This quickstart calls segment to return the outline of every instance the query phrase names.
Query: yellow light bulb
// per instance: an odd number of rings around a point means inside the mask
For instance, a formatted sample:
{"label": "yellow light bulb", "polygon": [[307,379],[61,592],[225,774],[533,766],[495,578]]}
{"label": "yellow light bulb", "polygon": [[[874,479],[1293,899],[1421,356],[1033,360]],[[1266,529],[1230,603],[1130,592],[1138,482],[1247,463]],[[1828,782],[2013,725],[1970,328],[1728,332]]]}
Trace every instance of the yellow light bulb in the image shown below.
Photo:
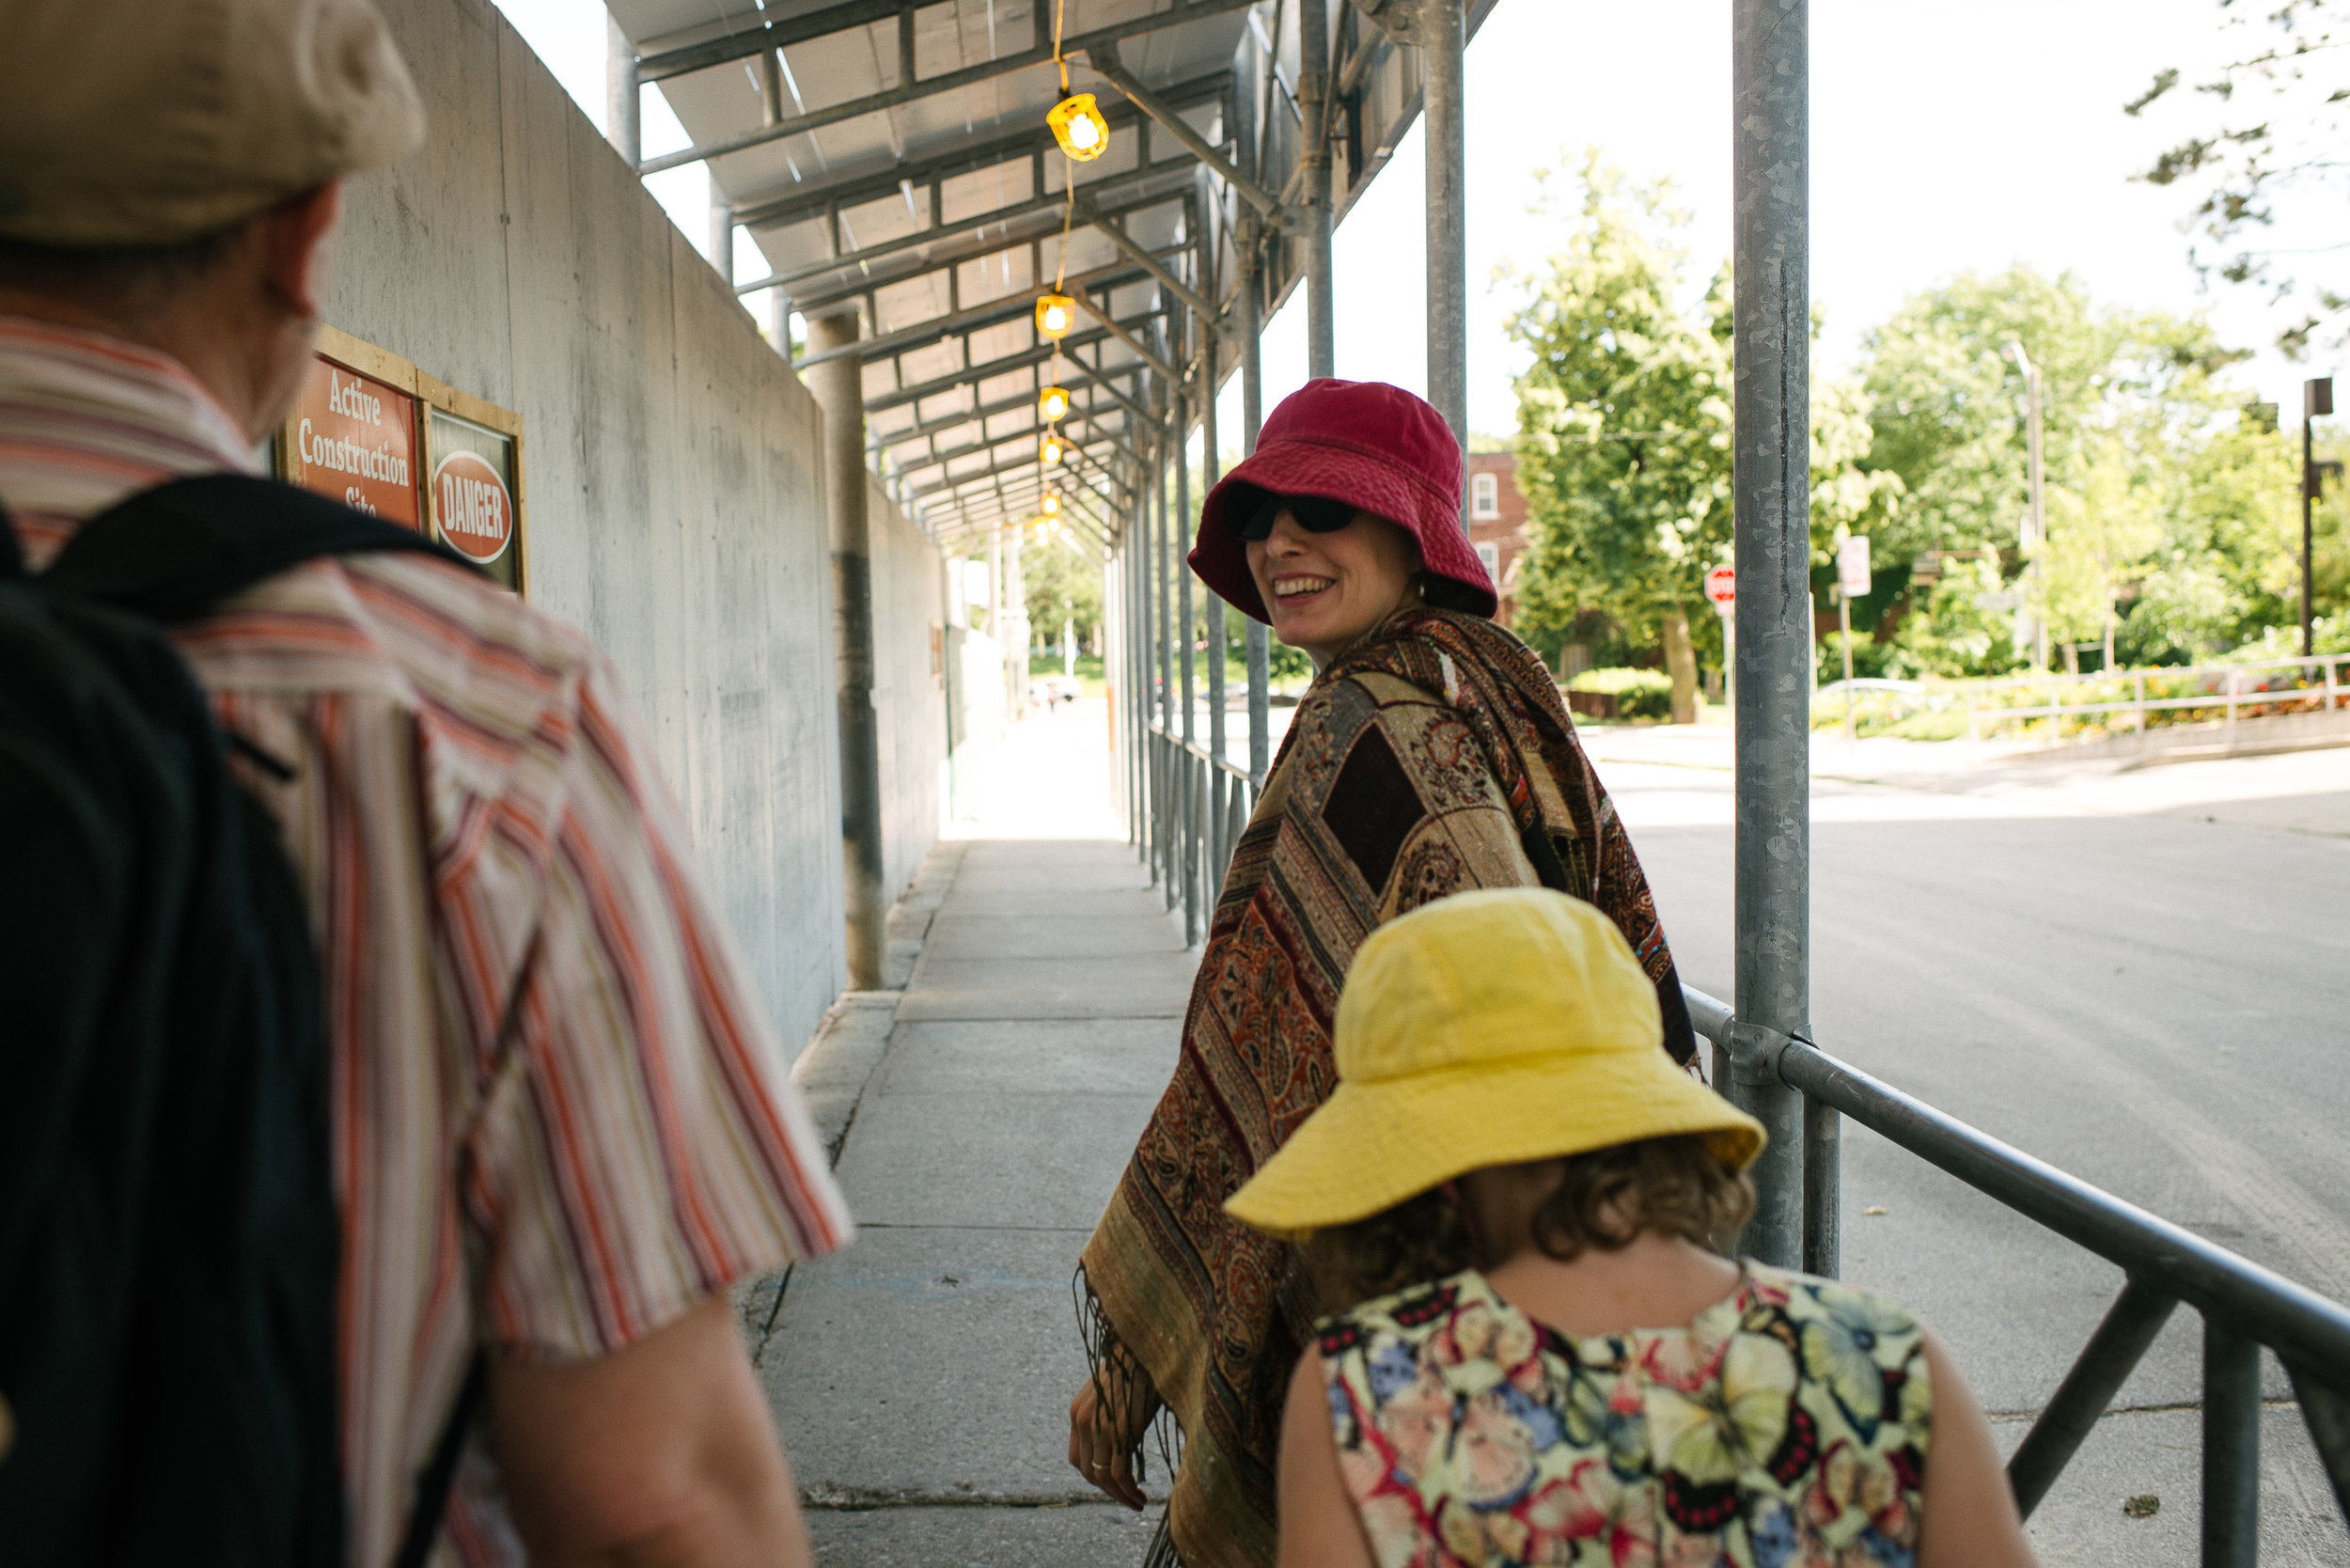
{"label": "yellow light bulb", "polygon": [[1060,507],[1060,499],[1057,494],[1047,494],[1043,498],[1042,505],[1043,512],[1049,516],[1058,513]]}
{"label": "yellow light bulb", "polygon": [[1058,384],[1045,386],[1040,394],[1039,409],[1041,416],[1048,423],[1058,421],[1066,416],[1071,405],[1071,400],[1067,390]]}
{"label": "yellow light bulb", "polygon": [[1063,461],[1064,444],[1055,435],[1048,432],[1042,439],[1040,445],[1040,458],[1046,465],[1057,464]]}
{"label": "yellow light bulb", "polygon": [[1073,161],[1085,162],[1099,158],[1106,149],[1110,133],[1106,120],[1091,93],[1076,93],[1063,99],[1048,114],[1048,123],[1061,150]]}
{"label": "yellow light bulb", "polygon": [[1058,339],[1065,336],[1074,324],[1076,308],[1074,300],[1065,295],[1049,292],[1039,297],[1036,305],[1035,321],[1038,331],[1047,338]]}

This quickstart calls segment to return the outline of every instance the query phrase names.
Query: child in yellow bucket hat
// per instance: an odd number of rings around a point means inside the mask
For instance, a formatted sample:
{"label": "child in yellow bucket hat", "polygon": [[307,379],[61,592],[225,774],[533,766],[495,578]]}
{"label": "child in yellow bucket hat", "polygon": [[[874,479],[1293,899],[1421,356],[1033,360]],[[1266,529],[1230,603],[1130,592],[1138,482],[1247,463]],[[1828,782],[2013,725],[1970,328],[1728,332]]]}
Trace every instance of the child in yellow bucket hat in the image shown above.
{"label": "child in yellow bucket hat", "polygon": [[1710,1244],[1742,1225],[1753,1203],[1744,1172],[1765,1141],[1760,1124],[1680,1071],[1663,1052],[1656,995],[1615,925],[1589,904],[1545,889],[1460,893],[1388,923],[1360,947],[1340,996],[1334,1038],[1339,1088],[1226,1207],[1247,1225],[1301,1242],[1325,1300],[1356,1304],[1323,1321],[1292,1380],[1281,1441],[1278,1482],[1281,1568],[1444,1568],[1493,1564],[1956,1565],[1994,1568],[2032,1563],[1985,1418],[1938,1342],[1898,1302],[1824,1280],[1722,1258]]}

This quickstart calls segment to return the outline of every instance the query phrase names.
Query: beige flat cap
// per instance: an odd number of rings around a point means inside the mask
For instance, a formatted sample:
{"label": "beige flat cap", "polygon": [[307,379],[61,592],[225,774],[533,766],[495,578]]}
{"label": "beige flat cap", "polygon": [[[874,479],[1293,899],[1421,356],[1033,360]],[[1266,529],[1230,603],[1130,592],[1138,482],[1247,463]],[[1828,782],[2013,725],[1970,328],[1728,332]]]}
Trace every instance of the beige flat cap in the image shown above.
{"label": "beige flat cap", "polygon": [[389,163],[415,149],[424,134],[423,112],[409,73],[370,0],[0,0],[0,236],[50,245],[130,248],[169,245],[200,237],[329,180]]}

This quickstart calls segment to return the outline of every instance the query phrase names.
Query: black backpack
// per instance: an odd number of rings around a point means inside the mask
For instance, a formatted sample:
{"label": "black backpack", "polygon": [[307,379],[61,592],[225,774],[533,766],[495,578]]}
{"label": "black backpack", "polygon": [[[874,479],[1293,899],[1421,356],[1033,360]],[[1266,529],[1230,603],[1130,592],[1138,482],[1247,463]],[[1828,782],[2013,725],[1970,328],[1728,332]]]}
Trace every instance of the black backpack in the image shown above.
{"label": "black backpack", "polygon": [[[227,771],[231,744],[258,768],[290,778],[289,764],[226,738],[165,631],[267,577],[320,555],[402,549],[460,558],[414,533],[281,483],[223,474],[178,481],[138,494],[82,526],[45,573],[30,577],[4,513],[0,525],[0,1555],[10,1564],[339,1565],[346,1556],[334,1329],[339,1244],[329,1162],[328,1053],[309,917],[274,821]],[[482,1384],[478,1360],[417,1493],[401,1560],[420,1562],[437,1531],[454,1464]]]}

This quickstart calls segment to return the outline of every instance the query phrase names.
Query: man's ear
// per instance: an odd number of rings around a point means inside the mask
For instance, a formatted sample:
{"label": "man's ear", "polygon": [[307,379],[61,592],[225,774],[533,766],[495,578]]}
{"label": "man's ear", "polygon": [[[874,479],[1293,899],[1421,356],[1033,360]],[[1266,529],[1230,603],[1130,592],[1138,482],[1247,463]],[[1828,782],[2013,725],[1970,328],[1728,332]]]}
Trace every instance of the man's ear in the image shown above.
{"label": "man's ear", "polygon": [[343,182],[337,179],[282,202],[261,215],[259,222],[265,274],[274,291],[303,321],[318,319],[327,279],[330,240],[339,217]]}

